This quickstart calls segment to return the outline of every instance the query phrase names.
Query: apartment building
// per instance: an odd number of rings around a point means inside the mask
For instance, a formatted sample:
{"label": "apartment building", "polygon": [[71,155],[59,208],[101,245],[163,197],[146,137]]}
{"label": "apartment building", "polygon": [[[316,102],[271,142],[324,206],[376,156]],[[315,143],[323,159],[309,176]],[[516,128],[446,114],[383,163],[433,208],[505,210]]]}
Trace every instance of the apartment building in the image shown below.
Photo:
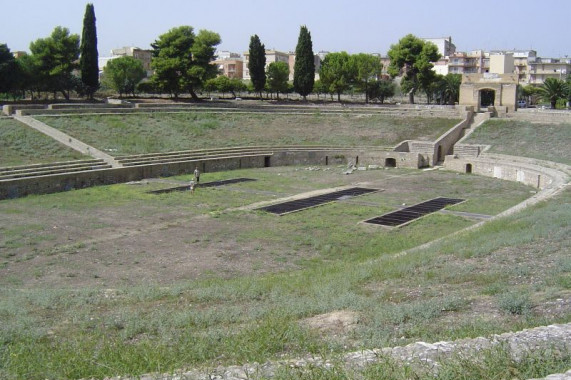
{"label": "apartment building", "polygon": [[422,38],[426,42],[430,42],[437,46],[439,54],[443,57],[447,57],[453,55],[456,51],[456,46],[452,42],[452,37],[443,37],[441,38]]}
{"label": "apartment building", "polygon": [[[289,66],[289,53],[282,52],[275,50],[265,50],[266,60],[266,69],[270,63],[275,62],[286,62]],[[249,57],[249,52],[246,52],[242,55],[244,56],[243,71],[243,79],[248,80],[250,79],[250,74],[248,69]]]}
{"label": "apartment building", "polygon": [[519,83],[521,84],[525,84],[529,83],[529,63],[535,60],[537,54],[535,50],[502,50],[498,51],[491,51],[490,54],[494,55],[498,54],[513,55],[513,65],[514,67],[512,72],[518,75]]}
{"label": "apartment building", "polygon": [[[296,56],[295,52],[290,52],[289,55],[288,65],[289,67],[289,80],[292,81],[294,80],[294,71]],[[315,76],[315,80],[319,80],[319,73],[322,59],[320,58],[319,54],[315,54],[314,56]]]}
{"label": "apartment building", "polygon": [[130,56],[140,61],[143,65],[143,67],[147,74],[147,77],[150,77],[153,73],[151,68],[152,50],[147,50],[141,49],[137,47],[123,47],[121,48],[111,49],[111,57],[98,57],[98,65],[101,72],[110,60],[125,56]]}
{"label": "apartment building", "polygon": [[244,61],[240,58],[232,58],[228,57],[230,58],[222,59],[219,58],[211,63],[217,66],[220,74],[232,79],[235,78],[243,79]]}
{"label": "apartment building", "polygon": [[490,55],[490,68],[488,72],[498,74],[509,74],[514,73],[515,69],[513,53],[497,53]]}
{"label": "apartment building", "polygon": [[544,58],[538,57],[528,63],[529,67],[529,84],[541,84],[548,78],[555,78],[565,80],[567,75],[571,74],[571,59],[566,57],[564,58]]}
{"label": "apartment building", "polygon": [[450,56],[448,62],[448,73],[459,74],[469,74],[480,73],[483,68],[483,55],[478,51],[468,53],[466,52],[457,52]]}
{"label": "apartment building", "polygon": [[142,62],[144,70],[147,71],[147,77],[152,75],[151,63],[152,55],[152,51],[150,50],[141,49],[137,47],[121,47],[123,48],[112,49],[111,54],[112,52],[112,57],[130,56]]}

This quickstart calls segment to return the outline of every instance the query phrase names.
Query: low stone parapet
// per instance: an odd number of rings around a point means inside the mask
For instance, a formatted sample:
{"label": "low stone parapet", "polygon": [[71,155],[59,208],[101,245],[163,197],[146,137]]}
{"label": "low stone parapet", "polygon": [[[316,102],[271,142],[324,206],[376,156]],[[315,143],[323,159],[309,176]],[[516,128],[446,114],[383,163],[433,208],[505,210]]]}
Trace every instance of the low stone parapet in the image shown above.
{"label": "low stone parapet", "polygon": [[526,121],[534,123],[571,123],[571,111],[567,110],[536,109],[531,108],[529,109],[520,109],[516,112],[505,115],[506,118],[517,120]]}
{"label": "low stone parapet", "polygon": [[557,168],[547,167],[536,160],[510,156],[500,155],[491,155],[483,154],[478,157],[469,157],[447,156],[443,164],[444,168],[464,173],[470,173],[512,181],[520,182],[526,185],[541,189],[551,188],[563,185],[567,181],[568,173]]}

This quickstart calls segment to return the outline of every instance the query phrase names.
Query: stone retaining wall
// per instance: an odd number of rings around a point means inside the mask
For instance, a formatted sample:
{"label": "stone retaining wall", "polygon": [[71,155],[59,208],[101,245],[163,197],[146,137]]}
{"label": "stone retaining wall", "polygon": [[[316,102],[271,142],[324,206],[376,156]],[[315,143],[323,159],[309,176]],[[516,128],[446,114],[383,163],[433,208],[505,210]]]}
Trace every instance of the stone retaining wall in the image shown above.
{"label": "stone retaining wall", "polygon": [[208,159],[195,159],[182,162],[160,163],[96,170],[74,173],[66,173],[18,179],[0,180],[0,199],[15,198],[33,194],[44,194],[84,188],[94,186],[121,183],[149,178],[164,177],[183,174],[191,174],[197,166],[203,172],[210,172],[232,170],[247,168],[260,168],[272,166],[307,165],[344,165],[348,163],[367,166],[372,165],[395,167],[418,168],[425,165],[425,160],[421,155],[414,153],[388,151],[381,148],[366,148],[318,150],[313,151],[306,149],[299,150],[283,148],[274,150],[272,154],[254,154],[250,155],[242,154],[228,157]]}
{"label": "stone retaining wall", "polygon": [[511,181],[519,182],[539,189],[543,189],[553,186],[555,180],[562,176],[559,171],[536,164],[529,160],[523,159],[517,160],[513,157],[506,156],[504,157],[494,157],[484,154],[479,157],[467,157],[447,156],[444,164],[444,168],[464,173],[469,173]]}
{"label": "stone retaining wall", "polygon": [[520,109],[516,112],[513,112],[505,115],[506,118],[511,119],[531,122],[536,123],[571,123],[571,111],[559,110],[526,109]]}

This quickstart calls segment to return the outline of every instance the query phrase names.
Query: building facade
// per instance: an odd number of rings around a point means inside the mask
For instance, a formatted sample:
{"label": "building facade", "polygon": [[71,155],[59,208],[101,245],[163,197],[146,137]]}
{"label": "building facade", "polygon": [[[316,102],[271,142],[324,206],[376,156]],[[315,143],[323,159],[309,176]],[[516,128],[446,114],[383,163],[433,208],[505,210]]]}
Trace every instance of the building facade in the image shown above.
{"label": "building facade", "polygon": [[447,57],[453,55],[456,51],[456,46],[452,42],[452,37],[444,37],[442,38],[423,38],[424,41],[432,43],[437,46],[439,54],[443,57]]}
{"label": "building facade", "polygon": [[229,58],[225,59],[218,59],[212,62],[212,64],[216,65],[219,71],[219,74],[227,77],[233,79],[235,78],[242,79],[243,77],[244,61],[240,58]]}
{"label": "building facade", "polygon": [[[266,66],[265,64],[266,70],[270,63],[277,62],[284,62],[289,65],[289,53],[282,52],[275,50],[265,50],[266,60]],[[244,56],[243,71],[243,79],[247,80],[251,79],[248,67],[249,59],[249,52],[246,52],[242,55]],[[290,71],[290,75],[292,74]]]}
{"label": "building facade", "polygon": [[143,65],[143,67],[147,74],[147,77],[149,77],[153,74],[153,70],[151,68],[152,50],[147,50],[141,49],[137,47],[124,47],[120,48],[112,49],[110,57],[99,57],[98,62],[100,73],[106,65],[110,60],[125,56],[130,56],[140,61]]}
{"label": "building facade", "polygon": [[528,63],[529,69],[529,84],[533,84],[536,85],[541,84],[548,78],[554,78],[564,80],[566,79],[567,75],[571,74],[571,58],[545,58],[537,57],[536,59]]}

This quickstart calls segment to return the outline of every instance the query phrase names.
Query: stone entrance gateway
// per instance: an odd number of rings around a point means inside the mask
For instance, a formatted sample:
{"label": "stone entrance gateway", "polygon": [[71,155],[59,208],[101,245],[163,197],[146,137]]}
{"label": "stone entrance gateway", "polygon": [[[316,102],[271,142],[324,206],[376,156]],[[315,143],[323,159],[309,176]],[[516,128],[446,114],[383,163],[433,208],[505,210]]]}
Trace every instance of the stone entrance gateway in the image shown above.
{"label": "stone entrance gateway", "polygon": [[487,110],[487,106],[494,106],[498,112],[512,112],[516,110],[518,76],[513,74],[498,74],[486,73],[484,74],[466,74],[462,75],[462,83],[460,87],[460,105],[473,106],[476,111]]}

